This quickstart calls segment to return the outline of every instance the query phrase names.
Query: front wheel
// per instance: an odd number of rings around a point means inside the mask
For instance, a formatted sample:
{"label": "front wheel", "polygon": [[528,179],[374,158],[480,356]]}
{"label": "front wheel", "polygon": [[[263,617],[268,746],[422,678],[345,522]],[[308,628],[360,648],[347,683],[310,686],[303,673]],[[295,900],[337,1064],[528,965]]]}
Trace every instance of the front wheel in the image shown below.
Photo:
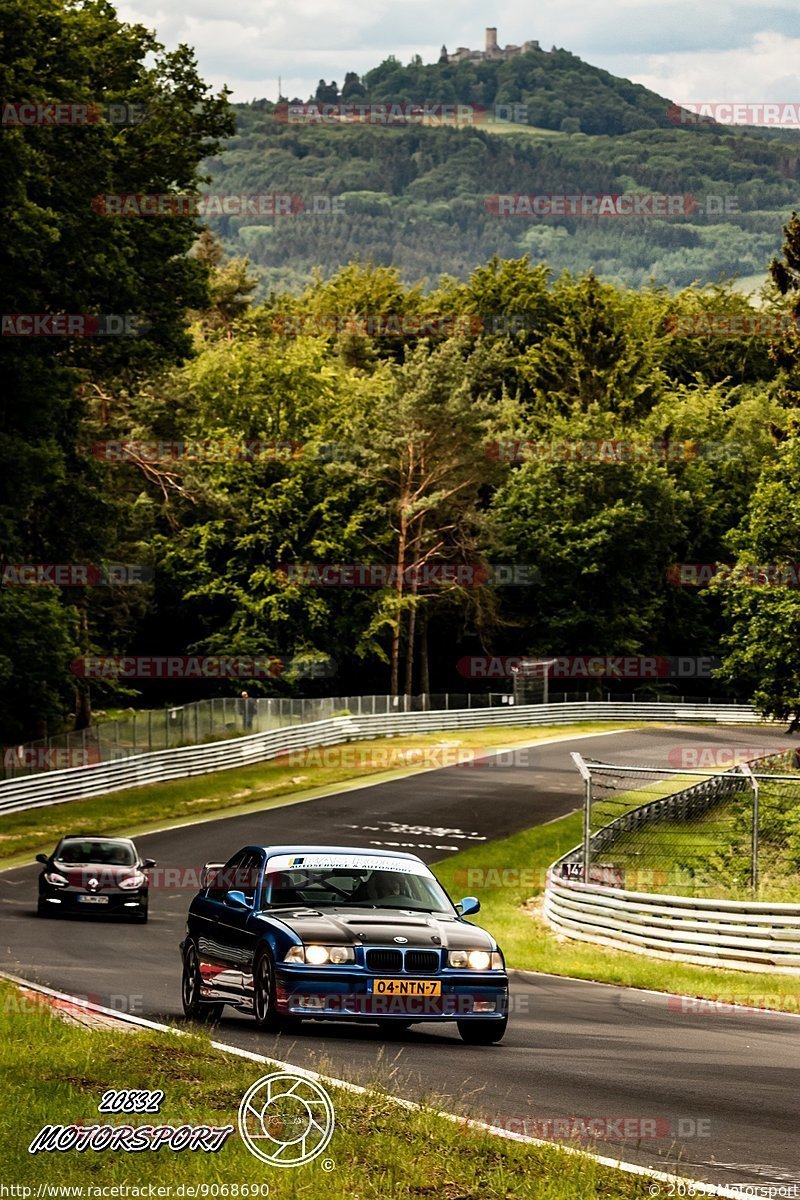
{"label": "front wheel", "polygon": [[191,943],[186,948],[183,958],[182,987],[182,1005],[184,1014],[187,1018],[200,1021],[211,1022],[219,1020],[224,1007],[223,1003],[203,1003],[200,998],[201,992],[201,980],[199,962],[195,948]]}
{"label": "front wheel", "polygon": [[506,1032],[508,1018],[499,1019],[475,1018],[456,1021],[462,1039],[466,1044],[485,1045],[494,1044],[500,1041]]}
{"label": "front wheel", "polygon": [[253,971],[253,1014],[257,1028],[269,1032],[277,1032],[280,1026],[280,1022],[275,1008],[275,997],[276,991],[274,965],[270,954],[266,951],[256,961]]}

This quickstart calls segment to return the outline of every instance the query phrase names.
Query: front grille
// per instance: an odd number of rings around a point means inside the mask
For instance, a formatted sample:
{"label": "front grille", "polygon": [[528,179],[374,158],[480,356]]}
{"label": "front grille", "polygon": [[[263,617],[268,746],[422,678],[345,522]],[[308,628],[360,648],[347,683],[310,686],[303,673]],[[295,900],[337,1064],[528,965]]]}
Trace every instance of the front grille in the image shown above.
{"label": "front grille", "polygon": [[409,972],[428,973],[436,972],[439,967],[439,952],[427,950],[407,950],[405,956],[405,970]]}
{"label": "front grille", "polygon": [[369,969],[375,971],[401,972],[402,968],[402,952],[398,949],[388,948],[386,949],[367,949],[366,954],[366,964]]}

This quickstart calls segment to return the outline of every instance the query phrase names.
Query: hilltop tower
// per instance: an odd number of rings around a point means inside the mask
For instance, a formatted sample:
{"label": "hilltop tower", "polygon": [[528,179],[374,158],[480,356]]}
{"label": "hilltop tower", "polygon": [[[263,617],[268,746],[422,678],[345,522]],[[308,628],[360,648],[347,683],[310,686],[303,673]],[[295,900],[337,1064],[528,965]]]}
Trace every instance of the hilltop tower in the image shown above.
{"label": "hilltop tower", "polygon": [[448,54],[444,45],[439,61],[451,63],[497,61],[506,61],[521,54],[540,49],[539,41],[533,40],[527,40],[521,46],[512,44],[500,47],[497,40],[497,27],[485,27],[485,50],[472,50],[466,47],[458,47],[454,53]]}

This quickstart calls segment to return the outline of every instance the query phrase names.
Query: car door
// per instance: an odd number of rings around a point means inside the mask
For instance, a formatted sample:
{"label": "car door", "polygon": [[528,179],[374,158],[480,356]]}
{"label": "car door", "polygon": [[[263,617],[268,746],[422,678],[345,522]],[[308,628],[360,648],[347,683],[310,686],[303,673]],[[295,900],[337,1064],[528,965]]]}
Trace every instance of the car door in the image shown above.
{"label": "car door", "polygon": [[[252,995],[252,963],[259,927],[254,915],[259,911],[261,887],[265,858],[264,853],[252,847],[241,852],[226,865],[222,874],[223,886],[215,893],[213,914],[218,958],[221,969],[216,977],[215,990],[229,1002],[241,1002]],[[229,892],[237,892],[244,895],[247,908],[235,906],[229,900]]]}
{"label": "car door", "polygon": [[241,849],[220,869],[216,872],[204,894],[200,895],[193,904],[190,927],[196,941],[201,974],[205,987],[211,989],[219,999],[229,999],[238,993],[235,980],[236,962],[235,944],[236,940],[235,925],[238,912],[225,903],[226,894],[232,889],[247,851]]}

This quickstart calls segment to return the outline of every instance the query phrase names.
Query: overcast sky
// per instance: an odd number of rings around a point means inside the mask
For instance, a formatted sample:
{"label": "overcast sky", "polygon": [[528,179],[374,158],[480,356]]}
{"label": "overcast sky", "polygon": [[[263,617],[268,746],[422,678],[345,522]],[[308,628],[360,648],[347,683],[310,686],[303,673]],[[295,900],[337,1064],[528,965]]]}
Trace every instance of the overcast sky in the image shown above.
{"label": "overcast sky", "polygon": [[724,100],[800,102],[800,5],[797,0],[606,0],[574,0],[570,3],[542,0],[534,7],[524,0],[511,0],[489,7],[467,0],[458,8],[437,8],[428,0],[409,0],[399,5],[377,0],[371,6],[338,0],[234,0],[125,0],[117,5],[120,16],[155,29],[161,41],[170,47],[183,40],[195,48],[203,77],[216,88],[227,83],[236,99],[276,98],[280,76],[284,95],[307,98],[321,77],[341,83],[347,70],[363,73],[393,53],[404,64],[416,53],[426,62],[437,61],[441,45],[483,48],[485,25],[497,25],[500,45],[537,38],[544,50],[554,45],[568,49],[586,61],[643,84],[677,102]]}

